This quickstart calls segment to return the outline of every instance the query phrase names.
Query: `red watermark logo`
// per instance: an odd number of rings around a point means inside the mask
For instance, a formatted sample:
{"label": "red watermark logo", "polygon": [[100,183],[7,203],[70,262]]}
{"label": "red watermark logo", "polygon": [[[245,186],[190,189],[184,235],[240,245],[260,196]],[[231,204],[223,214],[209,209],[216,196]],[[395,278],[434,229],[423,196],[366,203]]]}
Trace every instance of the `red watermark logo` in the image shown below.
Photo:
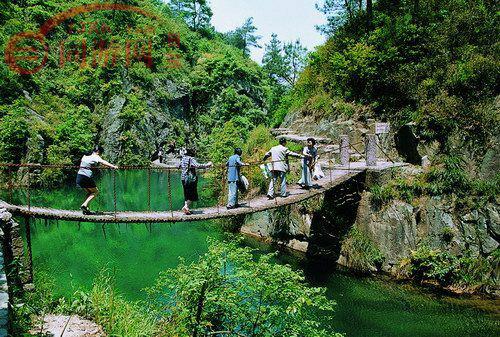
{"label": "red watermark logo", "polygon": [[[11,70],[24,75],[34,74],[41,70],[49,61],[56,64],[61,68],[69,64],[78,64],[81,69],[88,67],[115,67],[120,64],[129,67],[135,62],[142,62],[149,68],[163,66],[169,68],[181,68],[181,60],[180,51],[181,43],[179,34],[170,32],[158,34],[156,25],[162,22],[161,18],[138,7],[121,4],[109,4],[103,3],[79,6],[58,14],[45,22],[38,32],[22,32],[12,36],[5,48],[5,61]],[[126,24],[119,28],[128,37],[124,39],[104,20],[88,20],[88,14],[82,21],[77,21],[77,17],[82,17],[86,14],[103,11],[113,11],[113,13],[136,13],[141,17],[150,19],[148,24],[134,25]],[[56,35],[56,27],[59,27]],[[49,38],[52,32],[53,37]]]}

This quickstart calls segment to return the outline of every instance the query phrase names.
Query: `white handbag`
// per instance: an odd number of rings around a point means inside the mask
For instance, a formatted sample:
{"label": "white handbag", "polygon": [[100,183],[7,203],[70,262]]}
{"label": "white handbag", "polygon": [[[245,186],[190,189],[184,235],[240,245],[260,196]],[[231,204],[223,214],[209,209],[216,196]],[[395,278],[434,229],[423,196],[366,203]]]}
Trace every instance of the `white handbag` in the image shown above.
{"label": "white handbag", "polygon": [[321,168],[321,165],[318,163],[316,163],[314,167],[313,175],[313,179],[316,180],[323,178],[325,175]]}

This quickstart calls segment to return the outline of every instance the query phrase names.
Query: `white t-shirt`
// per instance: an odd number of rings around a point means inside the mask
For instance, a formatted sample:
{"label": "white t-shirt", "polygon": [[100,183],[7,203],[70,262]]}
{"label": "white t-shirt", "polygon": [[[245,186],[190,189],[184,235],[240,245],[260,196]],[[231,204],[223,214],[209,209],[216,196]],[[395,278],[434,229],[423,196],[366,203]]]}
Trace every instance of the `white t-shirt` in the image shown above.
{"label": "white t-shirt", "polygon": [[286,147],[282,145],[278,145],[273,147],[267,152],[266,156],[270,156],[272,163],[272,170],[277,171],[286,172],[288,169],[287,156],[301,157],[301,155],[291,151]]}
{"label": "white t-shirt", "polygon": [[96,167],[99,163],[103,162],[103,160],[100,156],[96,154],[93,154],[88,156],[87,155],[83,156],[80,164],[80,168],[78,172],[78,174],[86,176],[90,178],[91,178],[93,173],[92,171],[92,167]]}

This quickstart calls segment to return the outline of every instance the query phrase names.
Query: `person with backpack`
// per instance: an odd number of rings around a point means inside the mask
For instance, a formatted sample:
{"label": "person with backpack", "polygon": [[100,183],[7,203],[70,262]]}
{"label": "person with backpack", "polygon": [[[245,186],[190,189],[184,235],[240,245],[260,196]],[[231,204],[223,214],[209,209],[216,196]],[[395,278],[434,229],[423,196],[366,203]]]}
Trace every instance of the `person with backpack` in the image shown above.
{"label": "person with backpack", "polygon": [[203,169],[212,167],[212,161],[205,164],[201,164],[196,161],[195,156],[195,150],[191,148],[186,150],[186,153],[182,157],[179,167],[181,170],[181,178],[184,194],[185,203],[182,210],[186,215],[192,215],[190,208],[192,202],[199,200],[198,195],[197,186],[198,178],[196,174],[196,168]]}

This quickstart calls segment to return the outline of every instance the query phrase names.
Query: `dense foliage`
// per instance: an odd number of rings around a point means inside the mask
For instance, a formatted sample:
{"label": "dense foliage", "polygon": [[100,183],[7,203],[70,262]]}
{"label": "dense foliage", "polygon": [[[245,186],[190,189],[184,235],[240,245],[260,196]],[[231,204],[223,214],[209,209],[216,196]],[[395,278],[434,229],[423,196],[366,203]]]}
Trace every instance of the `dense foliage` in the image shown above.
{"label": "dense foliage", "polygon": [[325,297],[325,289],[306,286],[303,275],[287,266],[274,263],[272,254],[256,256],[256,252],[232,242],[212,242],[208,252],[197,261],[189,264],[181,260],[179,266],[161,273],[155,285],[147,290],[148,300],[134,303],[128,302],[115,290],[113,276],[107,271],[103,271],[95,280],[91,292],[77,291],[71,299],[57,298],[53,295],[54,284],[52,280],[43,274],[37,274],[35,278],[37,291],[25,294],[23,306],[17,306],[15,312],[16,332],[19,336],[31,326],[31,319],[38,327],[37,316],[44,313],[75,314],[93,320],[102,326],[108,335],[130,337],[151,337],[233,335],[250,337],[285,336],[332,337],[342,335],[334,333],[332,322],[332,314],[335,303]]}
{"label": "dense foliage", "polygon": [[442,158],[443,163],[432,167],[420,174],[413,176],[405,176],[403,173],[383,186],[375,185],[369,189],[372,194],[371,199],[375,206],[380,207],[395,199],[403,200],[410,203],[415,201],[422,196],[437,196],[453,194],[456,196],[455,204],[460,211],[471,209],[476,209],[484,206],[489,202],[494,202],[500,193],[500,173],[498,173],[491,179],[486,180],[482,179],[472,179],[466,172],[462,162],[456,157],[451,156]]}
{"label": "dense foliage", "polygon": [[328,37],[327,42],[309,55],[309,61],[292,90],[282,99],[273,117],[278,125],[290,111],[298,112],[303,116],[312,116],[319,122],[323,119],[358,119],[365,122],[367,118],[390,122],[394,130],[405,124],[410,125],[416,135],[422,155],[428,155],[433,165],[416,179],[402,179],[387,186],[373,189],[375,199],[382,201],[400,197],[409,201],[422,195],[457,194],[463,205],[473,207],[498,197],[498,165],[500,122],[498,99],[500,91],[500,26],[497,1],[448,0],[444,1],[422,0],[341,1],[335,0],[318,1],[317,6],[327,17],[327,24],[317,28]]}
{"label": "dense foliage", "polygon": [[[210,23],[211,11],[206,1],[173,1],[167,4],[161,1],[129,0],[114,3],[136,6],[156,16],[154,19],[127,11],[96,11],[66,20],[52,30],[45,39],[50,51],[47,62],[41,70],[31,75],[20,75],[4,62],[0,63],[1,84],[0,113],[1,146],[0,162],[33,162],[45,164],[77,164],[80,157],[97,143],[103,145],[108,159],[119,164],[146,164],[152,153],[163,144],[176,141],[178,146],[193,145],[230,120],[248,130],[261,123],[267,123],[269,85],[268,78],[257,64],[249,59],[242,50],[228,43],[225,36],[215,31]],[[54,15],[75,7],[96,2],[91,0],[57,1],[3,1],[0,19],[0,49],[3,55],[12,36],[23,31],[35,31]],[[61,172],[49,172],[47,184],[63,179]],[[81,52],[83,41],[87,43],[87,62],[82,62]],[[151,39],[151,58],[146,54],[148,39]],[[115,59],[113,45],[122,49]],[[131,55],[124,56],[127,45]],[[152,26],[155,31],[147,33]]]}
{"label": "dense foliage", "polygon": [[[369,14],[365,5],[358,7],[356,2],[345,1],[353,7],[345,8],[340,1],[328,0],[321,7],[331,20],[325,32],[332,34],[326,43],[310,56],[311,60],[301,76],[288,104],[288,108],[302,109],[304,114],[324,112],[322,108],[329,109],[340,101],[352,102],[369,106],[374,117],[379,120],[389,120],[396,126],[411,122],[417,123],[418,134],[424,142],[438,141],[444,153],[458,151],[458,144],[465,144],[467,149],[474,149],[476,154],[491,146],[491,135],[498,134],[499,116],[497,107],[491,106],[499,91],[500,75],[499,44],[500,28],[497,5],[495,1],[449,0],[445,1],[423,0],[381,0],[374,3],[373,13]],[[328,103],[317,106],[319,111],[308,108],[315,102],[323,100]],[[341,115],[342,111],[334,108],[330,113]]]}
{"label": "dense foliage", "polygon": [[462,289],[471,288],[482,286],[494,285],[493,279],[491,275],[492,271],[498,265],[500,257],[498,248],[490,257],[476,256],[469,252],[461,256],[437,249],[435,250],[430,249],[423,244],[417,250],[413,251],[410,259],[403,261],[403,266],[407,269],[411,276],[418,280],[425,281],[433,281],[438,283],[443,286]]}
{"label": "dense foliage", "polygon": [[201,257],[198,262],[188,264],[181,261],[179,266],[162,274],[155,286],[148,291],[154,312],[160,317],[165,317],[164,325],[172,327],[171,335],[189,336],[201,336],[222,334],[244,336],[337,336],[329,322],[334,303],[326,299],[324,289],[307,287],[304,283],[304,277],[287,266],[272,264],[272,254],[255,258],[250,249],[240,248],[234,244],[212,243],[208,253]]}

